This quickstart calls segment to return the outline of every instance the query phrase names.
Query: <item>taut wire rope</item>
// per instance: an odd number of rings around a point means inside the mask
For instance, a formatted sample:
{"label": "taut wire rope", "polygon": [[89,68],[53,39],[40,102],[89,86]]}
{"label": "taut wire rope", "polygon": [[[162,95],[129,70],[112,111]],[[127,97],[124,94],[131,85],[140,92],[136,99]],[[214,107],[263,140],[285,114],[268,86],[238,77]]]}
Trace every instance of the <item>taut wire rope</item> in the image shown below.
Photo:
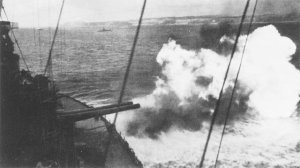
{"label": "taut wire rope", "polygon": [[249,5],[250,0],[247,0],[247,2],[244,9],[241,21],[239,25],[238,31],[237,34],[230,58],[224,78],[222,86],[220,91],[218,100],[217,100],[213,115],[212,116],[212,117],[208,134],[204,148],[200,163],[199,167],[202,168],[205,159],[206,153],[210,139],[212,132],[213,128],[219,108],[223,94],[223,92],[227,77],[228,77],[229,71],[234,54],[236,49],[239,37],[240,36],[243,25]]}
{"label": "taut wire rope", "polygon": [[[30,73],[30,70],[26,62],[25,57],[21,49],[17,39],[13,30],[12,28],[11,31],[13,36],[18,49],[19,49],[20,54],[24,64],[28,72],[29,71]],[[8,16],[3,5],[2,4],[2,8],[7,20],[9,20],[8,17]]]}
{"label": "taut wire rope", "polygon": [[238,80],[242,65],[246,48],[246,47],[248,40],[249,34],[251,30],[252,25],[255,13],[258,0],[255,0],[255,3],[252,14],[248,29],[247,34],[247,35],[243,49],[241,58],[237,73],[235,79],[234,84],[231,95],[228,108],[227,109],[225,117],[224,125],[222,131],[221,138],[219,144],[218,150],[215,162],[215,168],[217,167],[217,162],[219,158],[220,151],[222,144],[223,139],[225,132],[228,120],[232,105],[232,103],[234,95],[237,85]]}
{"label": "taut wire rope", "polygon": [[62,3],[58,19],[57,23],[53,37],[53,38],[49,52],[48,58],[44,72],[44,76],[49,68],[49,72],[51,75],[52,71],[52,53],[55,42],[55,41],[57,34],[60,22],[63,9],[65,1],[66,0],[63,0]]}
{"label": "taut wire rope", "polygon": [[[122,101],[124,94],[128,78],[130,69],[135,51],[135,48],[137,43],[138,37],[142,23],[144,13],[146,5],[147,0],[144,0],[144,1],[140,16],[136,31],[132,47],[128,62],[123,80],[122,86],[119,97],[118,101],[118,105],[119,105],[123,102]],[[105,162],[107,157],[109,147],[111,142],[113,132],[112,132],[109,134],[108,141],[104,152]],[[117,120],[118,114],[118,112],[117,112],[114,117],[113,123],[107,127],[109,128],[107,129],[114,129],[112,128],[116,126],[115,125]],[[109,130],[107,131],[111,131],[113,130]]]}

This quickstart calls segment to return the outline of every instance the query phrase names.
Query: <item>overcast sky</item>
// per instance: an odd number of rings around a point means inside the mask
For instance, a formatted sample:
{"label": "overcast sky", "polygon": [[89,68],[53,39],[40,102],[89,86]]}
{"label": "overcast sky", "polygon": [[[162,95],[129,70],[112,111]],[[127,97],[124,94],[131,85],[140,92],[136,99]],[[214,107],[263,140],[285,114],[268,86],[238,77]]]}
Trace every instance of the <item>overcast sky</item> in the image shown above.
{"label": "overcast sky", "polygon": [[[138,19],[142,5],[143,0],[66,0],[66,2],[61,22],[87,21],[85,22],[127,20]],[[189,16],[212,15],[241,15],[243,9],[246,2],[246,0],[148,0],[145,13],[145,18],[175,16]],[[21,27],[32,27],[55,26],[62,0],[4,0],[4,5],[11,21],[17,21]],[[260,0],[258,7],[258,14],[269,13],[282,14],[294,11],[299,12],[300,8],[300,0]]]}

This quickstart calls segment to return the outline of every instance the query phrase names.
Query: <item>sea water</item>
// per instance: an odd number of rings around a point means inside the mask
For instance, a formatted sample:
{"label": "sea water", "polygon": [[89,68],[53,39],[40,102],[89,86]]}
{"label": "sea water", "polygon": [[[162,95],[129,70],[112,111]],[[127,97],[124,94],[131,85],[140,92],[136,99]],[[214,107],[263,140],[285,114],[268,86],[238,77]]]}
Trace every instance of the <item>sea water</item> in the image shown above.
{"label": "sea water", "polygon": [[[57,83],[60,91],[88,104],[96,107],[117,102],[124,73],[126,68],[135,33],[135,26],[127,28],[116,28],[109,32],[98,32],[96,28],[61,28],[58,33],[53,54],[53,78]],[[299,167],[300,149],[300,137],[298,133],[300,129],[300,120],[296,117],[281,119],[263,119],[257,117],[249,120],[235,122],[230,128],[225,136],[220,156],[220,167]],[[151,94],[156,87],[157,77],[162,76],[162,68],[157,62],[156,58],[163,46],[171,38],[184,49],[196,51],[203,47],[203,38],[201,32],[201,26],[189,25],[164,25],[160,26],[146,26],[142,27],[136,49],[125,94],[124,102]],[[203,128],[198,131],[193,131],[186,129],[171,128],[167,131],[160,133],[158,138],[132,136],[127,134],[126,129],[120,128],[123,124],[119,125],[118,128],[126,138],[140,160],[144,163],[145,167],[195,167],[199,163],[207,133],[208,123],[204,122]],[[23,51],[26,61],[30,69],[34,74],[43,73],[49,52],[53,30],[45,28],[41,30],[29,29],[14,30]],[[291,61],[294,67],[299,67],[299,50],[300,44],[299,25],[286,25],[276,26],[281,34],[290,38],[297,45],[297,50]],[[213,135],[207,158],[206,166],[213,165],[218,142],[222,127],[217,126]],[[126,124],[126,117],[122,116],[121,122]],[[129,112],[127,116],[132,116],[134,112]],[[25,67],[20,60],[21,67]]]}

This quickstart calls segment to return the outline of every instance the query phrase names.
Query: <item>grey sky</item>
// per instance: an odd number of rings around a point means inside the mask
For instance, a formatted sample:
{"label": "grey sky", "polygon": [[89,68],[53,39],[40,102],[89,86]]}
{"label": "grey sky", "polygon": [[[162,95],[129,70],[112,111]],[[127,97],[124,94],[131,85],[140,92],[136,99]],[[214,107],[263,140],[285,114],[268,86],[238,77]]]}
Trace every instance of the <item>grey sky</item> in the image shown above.
{"label": "grey sky", "polygon": [[[125,20],[138,19],[143,0],[66,0],[65,7],[63,13],[62,22],[85,21],[91,22],[96,21]],[[148,0],[145,13],[145,18],[173,16],[188,16],[211,15],[216,15],[220,14],[227,15],[241,15],[246,0]],[[18,22],[21,27],[31,27],[54,26],[57,18],[62,0],[4,0],[4,5],[8,14],[9,14],[10,20]],[[282,14],[294,11],[300,12],[300,0],[260,0],[258,7],[258,14],[269,13]]]}

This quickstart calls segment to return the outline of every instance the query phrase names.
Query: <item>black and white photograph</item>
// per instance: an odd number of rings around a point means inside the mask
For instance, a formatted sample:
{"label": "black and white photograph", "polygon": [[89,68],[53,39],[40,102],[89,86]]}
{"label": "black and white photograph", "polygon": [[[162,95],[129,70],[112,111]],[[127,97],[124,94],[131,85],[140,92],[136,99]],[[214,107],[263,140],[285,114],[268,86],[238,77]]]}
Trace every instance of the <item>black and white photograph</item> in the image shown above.
{"label": "black and white photograph", "polygon": [[0,168],[6,168],[300,168],[300,0],[0,0]]}

